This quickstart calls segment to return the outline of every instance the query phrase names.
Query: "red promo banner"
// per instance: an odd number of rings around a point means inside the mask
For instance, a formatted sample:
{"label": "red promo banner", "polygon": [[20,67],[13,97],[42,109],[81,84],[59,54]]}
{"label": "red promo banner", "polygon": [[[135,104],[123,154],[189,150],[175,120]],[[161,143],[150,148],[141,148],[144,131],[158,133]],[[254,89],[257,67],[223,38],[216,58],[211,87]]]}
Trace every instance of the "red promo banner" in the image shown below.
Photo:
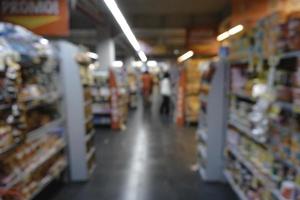
{"label": "red promo banner", "polygon": [[69,9],[67,0],[0,0],[0,20],[11,23],[20,25],[25,27],[37,34],[47,36],[65,36],[69,35]]}
{"label": "red promo banner", "polygon": [[118,108],[118,98],[119,98],[117,85],[114,73],[111,71],[110,70],[109,82],[111,94],[111,128],[114,129],[119,129],[121,128],[120,119],[120,114]]}
{"label": "red promo banner", "polygon": [[183,69],[180,73],[179,82],[178,86],[176,108],[177,106],[176,115],[176,124],[179,126],[183,126],[185,121],[184,116],[184,108],[185,102],[184,104],[185,91],[186,79],[185,72]]}

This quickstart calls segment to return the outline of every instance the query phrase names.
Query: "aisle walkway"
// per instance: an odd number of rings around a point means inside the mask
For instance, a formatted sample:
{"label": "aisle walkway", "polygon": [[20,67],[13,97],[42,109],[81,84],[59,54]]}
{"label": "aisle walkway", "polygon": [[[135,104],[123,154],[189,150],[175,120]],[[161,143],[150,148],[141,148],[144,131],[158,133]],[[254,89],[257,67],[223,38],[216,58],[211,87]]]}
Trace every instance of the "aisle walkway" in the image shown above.
{"label": "aisle walkway", "polygon": [[195,163],[196,157],[194,128],[179,129],[173,126],[168,119],[163,119],[156,114],[157,108],[153,108],[151,113],[150,108],[146,108],[145,112],[142,107],[130,114],[127,131],[122,132],[114,132],[107,130],[98,129],[96,138],[97,152],[97,168],[90,182],[83,184],[77,184],[67,185],[54,192],[50,200],[236,200],[229,187],[222,185],[208,185],[203,183],[196,172],[191,171],[190,167]]}

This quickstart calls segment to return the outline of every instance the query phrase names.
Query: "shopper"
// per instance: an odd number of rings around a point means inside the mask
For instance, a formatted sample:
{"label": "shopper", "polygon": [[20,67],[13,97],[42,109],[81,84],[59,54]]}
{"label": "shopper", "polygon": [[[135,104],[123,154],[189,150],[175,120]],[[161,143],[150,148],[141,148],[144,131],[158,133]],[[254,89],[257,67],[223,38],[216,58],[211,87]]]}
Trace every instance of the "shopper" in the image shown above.
{"label": "shopper", "polygon": [[171,85],[170,76],[168,72],[165,72],[165,73],[162,80],[161,79],[160,90],[162,97],[162,103],[160,109],[160,114],[165,115],[163,114],[169,115],[170,111],[171,95]]}
{"label": "shopper", "polygon": [[151,103],[151,100],[150,100],[152,93],[153,85],[153,81],[152,77],[148,71],[147,70],[143,73],[142,78],[142,89],[144,101],[144,103]]}

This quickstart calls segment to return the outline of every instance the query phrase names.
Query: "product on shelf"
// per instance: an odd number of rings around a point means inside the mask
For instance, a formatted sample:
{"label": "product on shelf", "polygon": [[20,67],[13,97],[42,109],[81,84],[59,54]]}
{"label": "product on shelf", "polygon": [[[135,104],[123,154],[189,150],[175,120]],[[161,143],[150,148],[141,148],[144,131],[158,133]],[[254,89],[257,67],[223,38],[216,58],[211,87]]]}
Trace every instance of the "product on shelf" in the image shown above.
{"label": "product on shelf", "polygon": [[[231,60],[231,83],[230,88],[231,96],[228,132],[227,137],[227,156],[226,173],[229,180],[239,195],[246,199],[283,199],[296,200],[300,198],[299,183],[300,172],[299,167],[299,149],[299,122],[299,65],[299,38],[296,34],[299,28],[299,13],[276,13],[261,20],[254,29],[245,33],[229,42],[232,53]],[[248,52],[248,59],[237,55],[243,52]],[[247,178],[249,185],[239,180]],[[259,187],[253,187],[252,182],[259,183]],[[263,188],[268,194],[263,193],[258,189]]]}
{"label": "product on shelf", "polygon": [[[59,76],[59,72],[58,61],[53,48],[50,42],[44,38],[37,36],[21,27],[10,24],[0,23],[0,95],[0,135],[1,139],[0,146],[0,188],[4,193],[17,195],[25,199],[32,199],[51,182],[62,173],[66,166],[66,161],[63,150],[65,145],[59,123],[54,123],[57,119],[61,119],[60,107]],[[0,198],[5,200],[13,198],[4,194]],[[43,182],[47,179],[47,184]]]}

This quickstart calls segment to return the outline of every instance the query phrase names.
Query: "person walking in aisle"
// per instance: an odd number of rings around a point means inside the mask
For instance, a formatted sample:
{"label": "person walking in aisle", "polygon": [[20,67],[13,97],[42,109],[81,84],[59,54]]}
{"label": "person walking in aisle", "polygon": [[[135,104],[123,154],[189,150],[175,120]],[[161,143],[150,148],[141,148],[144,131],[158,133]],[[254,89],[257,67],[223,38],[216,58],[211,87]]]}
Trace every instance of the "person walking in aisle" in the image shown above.
{"label": "person walking in aisle", "polygon": [[171,93],[171,85],[170,76],[168,72],[165,72],[162,81],[161,79],[160,88],[160,92],[162,96],[162,102],[160,108],[160,114],[162,115],[167,114],[165,115],[169,115],[170,111]]}
{"label": "person walking in aisle", "polygon": [[151,98],[150,100],[152,93],[153,85],[153,81],[152,77],[149,73],[148,71],[145,71],[142,76],[142,93],[143,91],[144,104],[150,104],[151,102]]}

